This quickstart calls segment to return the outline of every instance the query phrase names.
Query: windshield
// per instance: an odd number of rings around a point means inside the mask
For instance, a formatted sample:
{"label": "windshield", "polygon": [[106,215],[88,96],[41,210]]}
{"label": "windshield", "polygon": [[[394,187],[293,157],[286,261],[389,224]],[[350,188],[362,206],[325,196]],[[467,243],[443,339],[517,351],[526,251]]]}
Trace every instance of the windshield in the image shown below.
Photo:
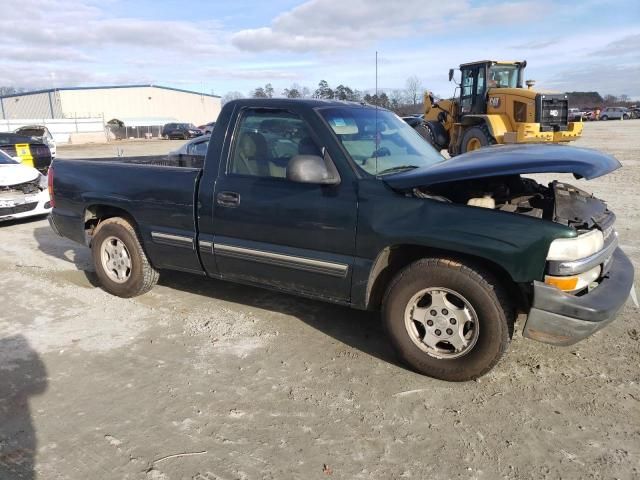
{"label": "windshield", "polygon": [[356,165],[364,171],[372,175],[385,175],[415,168],[430,166],[445,159],[433,148],[411,127],[394,114],[388,111],[370,108],[336,107],[319,110]]}
{"label": "windshield", "polygon": [[496,64],[489,67],[488,86],[490,88],[517,88],[518,84],[518,73],[519,67],[516,65],[502,65]]}
{"label": "windshield", "polygon": [[21,163],[15,160],[7,154],[4,151],[0,150],[0,165],[11,164],[16,164]]}

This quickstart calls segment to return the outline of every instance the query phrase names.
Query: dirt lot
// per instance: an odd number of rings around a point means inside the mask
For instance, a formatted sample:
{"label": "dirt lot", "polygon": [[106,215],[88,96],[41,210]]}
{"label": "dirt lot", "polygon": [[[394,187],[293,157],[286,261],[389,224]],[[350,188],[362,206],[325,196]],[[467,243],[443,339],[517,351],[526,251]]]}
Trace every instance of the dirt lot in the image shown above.
{"label": "dirt lot", "polygon": [[[117,299],[96,288],[88,249],[55,236],[44,219],[0,225],[0,479],[190,479],[203,480],[315,478],[368,479],[475,479],[640,478],[640,328],[637,308],[627,304],[617,321],[591,338],[571,348],[555,348],[523,339],[518,327],[509,354],[489,375],[473,383],[451,384],[416,375],[396,363],[375,315],[241,286],[166,271],[153,292],[132,300]],[[588,123],[579,145],[598,148],[616,155],[625,165],[619,172],[591,182],[572,181],[606,199],[618,216],[617,226],[623,247],[640,268],[640,121]],[[127,155],[158,154],[174,148],[181,142],[120,143]],[[60,157],[113,156],[115,146],[59,147]],[[6,473],[9,466],[20,465],[24,478]]]}

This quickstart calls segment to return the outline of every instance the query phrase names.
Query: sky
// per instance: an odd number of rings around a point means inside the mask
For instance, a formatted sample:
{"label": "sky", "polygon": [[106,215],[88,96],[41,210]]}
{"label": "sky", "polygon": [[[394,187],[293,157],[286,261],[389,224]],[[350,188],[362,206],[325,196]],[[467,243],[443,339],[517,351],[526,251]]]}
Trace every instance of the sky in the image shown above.
{"label": "sky", "polygon": [[150,83],[223,95],[230,91],[248,92],[269,82],[279,91],[295,83],[315,89],[320,80],[326,79],[332,87],[342,84],[365,91],[375,88],[375,53],[379,52],[378,85],[385,90],[404,88],[407,77],[417,76],[425,87],[444,97],[453,94],[454,85],[448,82],[448,69],[466,62],[485,59],[528,60],[526,79],[535,79],[537,88],[561,91],[594,91],[640,99],[640,0],[589,0],[573,1],[539,0],[312,0],[176,1],[154,0],[0,0],[0,86],[39,88]]}

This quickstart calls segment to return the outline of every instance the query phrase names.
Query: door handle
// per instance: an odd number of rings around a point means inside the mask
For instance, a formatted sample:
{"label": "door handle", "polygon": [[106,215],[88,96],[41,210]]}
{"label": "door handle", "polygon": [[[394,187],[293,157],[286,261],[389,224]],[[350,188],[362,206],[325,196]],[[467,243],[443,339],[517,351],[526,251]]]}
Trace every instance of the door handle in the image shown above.
{"label": "door handle", "polygon": [[221,206],[228,207],[237,207],[240,203],[240,194],[235,192],[224,191],[218,193],[216,197],[217,204]]}

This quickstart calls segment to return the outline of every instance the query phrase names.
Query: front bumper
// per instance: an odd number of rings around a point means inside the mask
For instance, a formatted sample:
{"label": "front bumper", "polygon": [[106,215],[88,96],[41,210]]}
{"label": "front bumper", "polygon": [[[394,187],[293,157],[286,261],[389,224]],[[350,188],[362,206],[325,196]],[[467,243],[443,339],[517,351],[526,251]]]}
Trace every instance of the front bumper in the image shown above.
{"label": "front bumper", "polygon": [[627,300],[633,286],[634,268],[627,256],[618,247],[613,254],[610,267],[606,276],[594,290],[582,296],[576,296],[565,293],[556,288],[540,282],[534,282],[533,302],[522,334],[527,338],[559,346],[571,345],[591,335],[611,322]]}
{"label": "front bumper", "polygon": [[583,129],[583,122],[569,122],[566,130],[558,131],[542,131],[541,127],[539,123],[518,123],[515,131],[511,132],[505,132],[504,137],[504,143],[557,143],[573,141],[581,137]]}
{"label": "front bumper", "polygon": [[0,207],[0,221],[5,221],[48,214],[51,210],[49,195],[47,189],[38,193],[30,195],[17,195],[12,199],[3,199],[3,203]]}

